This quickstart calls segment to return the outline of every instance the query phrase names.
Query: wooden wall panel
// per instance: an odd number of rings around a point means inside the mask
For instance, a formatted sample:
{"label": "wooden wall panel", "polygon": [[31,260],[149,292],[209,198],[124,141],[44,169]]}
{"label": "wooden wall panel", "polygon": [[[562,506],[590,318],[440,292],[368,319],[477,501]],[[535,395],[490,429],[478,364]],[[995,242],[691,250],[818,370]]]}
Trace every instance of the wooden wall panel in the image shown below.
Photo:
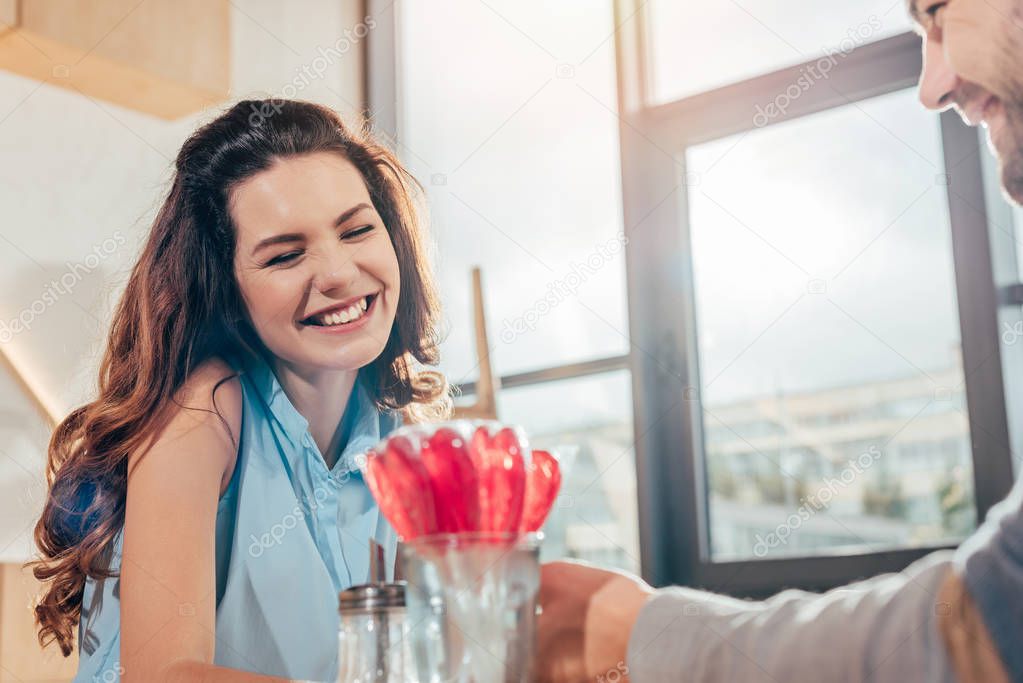
{"label": "wooden wall panel", "polygon": [[230,86],[230,5],[228,0],[114,0],[0,0],[0,21],[6,13],[17,18],[16,28],[0,34],[0,67],[26,77],[43,81],[171,121],[227,99]]}
{"label": "wooden wall panel", "polygon": [[27,569],[23,570],[20,564],[4,563],[0,565],[0,666],[0,683],[58,681],[69,681],[77,671],[77,656],[74,652],[70,657],[64,658],[55,644],[43,651],[38,645],[31,606],[41,586]]}

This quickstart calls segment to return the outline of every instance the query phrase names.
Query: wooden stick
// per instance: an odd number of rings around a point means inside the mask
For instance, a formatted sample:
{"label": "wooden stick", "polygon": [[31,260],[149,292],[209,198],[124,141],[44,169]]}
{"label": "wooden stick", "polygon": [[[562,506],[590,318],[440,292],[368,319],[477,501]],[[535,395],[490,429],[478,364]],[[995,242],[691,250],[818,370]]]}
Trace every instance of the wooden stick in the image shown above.
{"label": "wooden stick", "polygon": [[475,341],[479,372],[479,377],[476,383],[476,401],[471,405],[456,408],[454,414],[456,418],[497,419],[496,393],[500,386],[500,379],[494,375],[490,359],[490,350],[487,331],[481,272],[480,267],[473,267],[472,275]]}

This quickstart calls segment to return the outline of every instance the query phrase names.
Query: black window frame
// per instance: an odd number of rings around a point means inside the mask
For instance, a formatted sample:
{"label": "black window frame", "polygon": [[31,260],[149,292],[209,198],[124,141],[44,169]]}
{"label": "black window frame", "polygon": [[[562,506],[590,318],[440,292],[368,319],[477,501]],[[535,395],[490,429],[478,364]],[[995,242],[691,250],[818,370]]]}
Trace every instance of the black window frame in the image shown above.
{"label": "black window frame", "polygon": [[[501,377],[501,388],[514,388],[627,369],[631,371],[642,574],[653,585],[687,585],[740,596],[761,597],[787,587],[822,590],[871,575],[898,570],[940,546],[886,549],[792,557],[713,562],[709,558],[707,480],[702,461],[703,444],[695,310],[684,161],[686,147],[753,130],[756,105],[771,101],[818,58],[671,102],[650,105],[647,39],[644,34],[651,7],[643,0],[613,0],[621,159],[630,349],[629,355],[583,361]],[[983,156],[981,133],[964,125],[953,112],[940,116],[972,453],[977,520],[1008,493],[1013,480],[1013,443],[1023,444],[1023,425],[1007,419],[1006,396],[1023,407],[1023,384],[1003,383],[1003,367],[1023,369],[1023,343],[1010,347],[1002,342],[1001,327],[1023,322],[1023,285],[1019,284],[1018,263],[1003,252],[1015,239],[1006,206],[999,198]],[[854,48],[832,68],[826,86],[811,88],[768,124],[772,125],[915,86],[921,69],[920,37],[908,32]],[[401,151],[399,116],[400,0],[366,0],[367,12],[378,23],[365,42],[367,114],[375,129]],[[473,393],[472,382],[459,387],[465,395]]]}
{"label": "black window frame", "polygon": [[[710,560],[707,476],[703,464],[703,440],[693,274],[684,158],[686,147],[754,130],[756,107],[781,93],[819,58],[664,104],[650,104],[646,35],[649,5],[639,0],[615,0],[624,213],[629,248],[626,253],[634,393],[643,576],[656,585],[688,585],[741,596],[760,597],[788,587],[821,590],[880,573],[896,571],[941,546],[827,552],[810,556],[724,561]],[[954,112],[940,115],[969,426],[971,438],[977,520],[1009,492],[1013,479],[1013,461],[1006,407],[999,329],[999,298],[1007,295],[996,287],[978,131],[966,127]],[[826,83],[805,92],[768,126],[916,86],[922,63],[920,37],[908,32],[854,48],[834,66]]]}

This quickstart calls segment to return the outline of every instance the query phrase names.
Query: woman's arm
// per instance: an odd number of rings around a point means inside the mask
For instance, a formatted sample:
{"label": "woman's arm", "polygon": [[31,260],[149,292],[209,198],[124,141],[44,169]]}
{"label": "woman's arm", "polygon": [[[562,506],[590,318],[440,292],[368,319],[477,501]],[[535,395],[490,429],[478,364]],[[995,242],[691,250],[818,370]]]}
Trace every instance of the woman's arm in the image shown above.
{"label": "woman's arm", "polygon": [[[171,405],[164,426],[146,453],[133,454],[130,458],[120,588],[122,680],[126,683],[162,681],[254,682],[283,680],[212,665],[215,649],[215,523],[218,498],[233,469],[241,418],[241,389],[237,377],[221,384],[213,401],[213,386],[233,372],[223,361],[209,361],[195,371],[175,399],[186,408]],[[218,408],[228,426],[216,414]]]}

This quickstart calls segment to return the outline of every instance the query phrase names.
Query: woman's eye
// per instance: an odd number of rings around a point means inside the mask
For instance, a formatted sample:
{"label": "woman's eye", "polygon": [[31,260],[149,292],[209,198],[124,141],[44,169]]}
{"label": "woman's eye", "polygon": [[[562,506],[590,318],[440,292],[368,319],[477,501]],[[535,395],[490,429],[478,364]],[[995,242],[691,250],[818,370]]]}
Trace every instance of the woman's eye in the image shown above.
{"label": "woman's eye", "polygon": [[343,239],[348,239],[360,236],[369,232],[373,230],[375,226],[369,225],[344,233],[341,237]]}
{"label": "woman's eye", "polygon": [[944,14],[943,11],[948,3],[937,3],[927,8],[926,13],[930,19],[932,28],[942,29]]}
{"label": "woman's eye", "polygon": [[[301,251],[294,251],[276,256],[265,263],[263,267],[268,267],[285,264],[293,261],[301,255]],[[340,239],[346,240],[361,236],[373,230],[374,225],[368,225],[347,232],[340,235]]]}
{"label": "woman's eye", "polygon": [[299,255],[299,252],[289,252],[275,257],[271,259],[265,264],[267,267],[289,262],[293,260]]}

